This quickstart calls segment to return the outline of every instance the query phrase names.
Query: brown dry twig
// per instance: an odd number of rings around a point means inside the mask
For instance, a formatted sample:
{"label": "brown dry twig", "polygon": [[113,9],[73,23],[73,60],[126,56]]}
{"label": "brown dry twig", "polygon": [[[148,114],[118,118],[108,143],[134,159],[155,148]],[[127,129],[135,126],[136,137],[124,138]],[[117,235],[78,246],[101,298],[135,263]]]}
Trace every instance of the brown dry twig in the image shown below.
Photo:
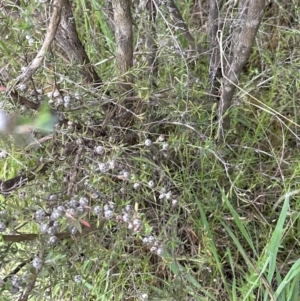
{"label": "brown dry twig", "polygon": [[40,164],[34,169],[23,174],[7,180],[5,181],[0,180],[0,194],[5,195],[9,194],[13,191],[18,189],[25,185],[27,182],[32,181],[35,177],[37,173],[45,173],[49,166],[49,162],[45,164]]}
{"label": "brown dry twig", "polygon": [[[6,243],[22,242],[26,242],[33,241],[41,237],[37,234],[29,233],[30,234],[4,235],[0,235],[2,236],[2,240]],[[89,227],[84,227],[81,232],[79,230],[75,235],[75,237],[79,237],[96,231],[100,231],[102,228],[104,224],[105,220],[103,220],[98,227],[94,226],[87,228]],[[73,236],[69,233],[71,232],[60,232],[62,233],[57,233],[55,236],[60,240],[72,238]]]}
{"label": "brown dry twig", "polygon": [[[38,53],[34,59],[20,76],[18,76],[14,84],[14,86],[20,83],[24,83],[28,81],[40,66],[52,43],[55,37],[57,29],[59,25],[61,16],[62,6],[63,0],[54,0],[52,7],[53,7],[53,11],[47,30],[46,36],[42,46]],[[12,91],[13,87],[9,89]]]}
{"label": "brown dry twig", "polygon": [[67,195],[70,196],[73,194],[75,186],[76,177],[78,172],[78,168],[80,160],[83,150],[83,146],[81,146],[78,150],[76,156],[74,164],[72,173],[71,174],[68,186]]}

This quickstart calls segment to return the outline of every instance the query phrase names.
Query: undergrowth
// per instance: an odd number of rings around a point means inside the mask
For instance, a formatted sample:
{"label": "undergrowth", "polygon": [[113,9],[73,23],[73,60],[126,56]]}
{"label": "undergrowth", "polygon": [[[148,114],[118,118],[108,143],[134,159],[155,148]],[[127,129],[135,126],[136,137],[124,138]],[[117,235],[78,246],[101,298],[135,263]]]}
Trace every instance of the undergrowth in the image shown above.
{"label": "undergrowth", "polygon": [[[279,300],[299,300],[299,206],[298,119],[299,55],[295,46],[299,41],[297,28],[270,24],[272,19],[265,18],[257,38],[257,43],[241,80],[231,110],[231,128],[223,145],[216,142],[218,107],[206,103],[208,84],[208,61],[204,58],[192,58],[179,47],[179,38],[169,33],[160,35],[158,54],[159,67],[157,87],[149,86],[142,47],[135,56],[136,64],[132,71],[136,79],[135,89],[139,97],[139,110],[131,126],[124,130],[107,119],[97,101],[118,83],[113,60],[102,61],[113,55],[115,46],[102,2],[76,0],[75,18],[80,38],[86,42],[86,50],[105,83],[103,90],[95,90],[81,83],[77,74],[79,66],[66,66],[61,56],[49,54],[47,59],[51,64],[45,64],[29,85],[19,92],[30,99],[48,103],[59,119],[52,133],[36,133],[19,143],[15,135],[4,135],[1,144],[1,179],[6,180],[32,169],[36,177],[17,191],[1,196],[0,203],[3,240],[0,244],[1,267],[0,276],[4,280],[18,265],[23,264],[21,270],[2,285],[1,300],[17,300],[35,270],[39,271],[31,300]],[[10,81],[30,61],[41,44],[45,23],[37,23],[36,12],[45,13],[42,4],[23,1],[19,13],[28,16],[27,20],[14,18],[14,6],[3,14],[1,34],[7,37],[5,44],[0,44],[4,54],[1,58],[1,85],[8,77]],[[33,112],[7,100],[3,92],[1,98],[2,110],[7,110],[13,117],[15,109],[23,115],[33,116]],[[6,243],[3,235],[39,234],[36,240]],[[63,98],[49,97],[48,87],[52,88],[54,81],[62,88]],[[189,4],[179,2],[184,16],[193,16]],[[278,44],[274,52],[271,41],[266,41],[266,32],[272,32]],[[158,15],[158,28],[165,28],[167,20]],[[121,103],[124,96],[111,92],[115,103]],[[72,233],[65,239],[58,239],[56,235],[63,232]],[[195,28],[194,35],[203,36],[201,29]],[[43,173],[37,172],[47,165],[51,166]],[[139,28],[139,35],[144,36],[143,28]],[[282,16],[287,13],[282,7]]]}

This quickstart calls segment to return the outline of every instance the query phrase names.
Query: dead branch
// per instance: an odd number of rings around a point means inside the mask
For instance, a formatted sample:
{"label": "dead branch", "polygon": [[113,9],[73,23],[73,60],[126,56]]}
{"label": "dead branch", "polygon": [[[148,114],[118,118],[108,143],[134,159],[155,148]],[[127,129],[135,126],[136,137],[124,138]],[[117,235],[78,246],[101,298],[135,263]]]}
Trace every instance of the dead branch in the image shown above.
{"label": "dead branch", "polygon": [[10,92],[10,94],[11,98],[17,103],[24,106],[29,109],[36,110],[40,107],[40,104],[37,103],[30,100],[23,96],[19,95],[19,93],[14,90]]}
{"label": "dead branch", "polygon": [[[6,235],[1,235],[2,239],[5,243],[26,242],[34,241],[35,240],[41,237],[37,234],[29,233],[31,234]],[[105,220],[103,220],[98,227],[94,226],[90,227],[91,228],[84,227],[81,232],[79,230],[75,235],[75,237],[78,237],[89,234],[96,231],[101,231],[105,222]],[[60,232],[62,233],[57,233],[55,236],[60,240],[72,238],[73,236],[69,233],[71,232]]]}
{"label": "dead branch", "polygon": [[81,146],[78,150],[76,156],[74,164],[72,173],[71,174],[68,186],[67,195],[70,196],[72,195],[74,191],[75,183],[78,171],[78,168],[81,157],[83,150],[83,146]]}
{"label": "dead branch", "polygon": [[35,177],[37,173],[45,173],[49,166],[49,164],[45,163],[47,164],[41,164],[39,165],[34,169],[23,174],[10,179],[5,181],[0,181],[0,194],[5,195],[7,195],[23,186],[28,182],[33,180]]}
{"label": "dead branch", "polygon": [[27,82],[35,72],[40,66],[52,43],[55,37],[56,32],[60,21],[63,0],[54,0],[53,5],[53,12],[48,26],[47,31],[44,42],[42,46],[34,60],[30,63],[26,70],[19,76],[17,78],[15,82],[15,85]]}

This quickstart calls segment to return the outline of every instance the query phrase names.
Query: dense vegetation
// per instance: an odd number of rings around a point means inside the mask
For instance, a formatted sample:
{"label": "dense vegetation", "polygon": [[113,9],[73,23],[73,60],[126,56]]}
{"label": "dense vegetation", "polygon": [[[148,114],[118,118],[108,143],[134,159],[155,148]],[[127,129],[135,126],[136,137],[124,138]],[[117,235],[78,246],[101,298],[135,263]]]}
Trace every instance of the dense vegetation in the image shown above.
{"label": "dense vegetation", "polygon": [[56,0],[52,1],[6,0],[0,3],[0,110],[0,174],[0,300],[269,300],[299,300],[300,259],[299,228],[299,141],[300,29],[298,1],[207,1],[131,1],[116,1]]}

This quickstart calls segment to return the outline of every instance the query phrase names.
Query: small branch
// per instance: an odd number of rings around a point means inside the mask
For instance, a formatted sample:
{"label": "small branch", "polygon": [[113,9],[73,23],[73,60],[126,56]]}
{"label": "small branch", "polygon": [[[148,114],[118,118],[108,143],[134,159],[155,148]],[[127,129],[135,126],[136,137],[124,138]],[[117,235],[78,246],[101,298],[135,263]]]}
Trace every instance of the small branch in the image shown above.
{"label": "small branch", "polygon": [[210,58],[209,73],[210,83],[211,85],[208,98],[211,101],[217,101],[219,98],[220,82],[222,75],[220,61],[220,51],[218,46],[217,33],[219,29],[219,6],[217,0],[210,0],[209,3],[208,26],[208,35],[210,39],[210,50],[211,54]]}
{"label": "small branch", "polygon": [[168,0],[167,3],[168,9],[169,9],[172,20],[174,23],[172,24],[175,28],[178,27],[182,30],[184,36],[189,44],[189,45],[191,49],[192,50],[200,52],[204,52],[203,51],[202,47],[196,45],[195,42],[194,38],[190,32],[188,27],[183,19],[183,18],[178,8],[173,0]]}
{"label": "small branch", "polygon": [[25,97],[19,95],[18,92],[14,91],[12,91],[11,90],[10,95],[13,99],[15,101],[21,105],[22,105],[29,109],[36,110],[40,107],[40,104],[34,102],[30,100]]}
{"label": "small branch", "polygon": [[49,165],[48,163],[44,164],[41,164],[37,166],[34,170],[29,171],[23,175],[17,176],[8,180],[4,181],[0,181],[0,194],[5,195],[9,194],[13,191],[18,189],[25,185],[28,182],[34,179],[36,175],[36,173],[43,173],[48,169]]}
{"label": "small branch", "polygon": [[78,150],[78,152],[77,152],[73,168],[72,174],[71,174],[68,186],[67,195],[70,196],[73,194],[75,185],[76,177],[78,172],[78,168],[80,160],[83,150],[83,146],[81,146]]}
{"label": "small branch", "polygon": [[[2,239],[5,243],[7,243],[12,242],[10,243],[19,242],[28,242],[33,241],[39,238],[40,237],[38,234],[34,234],[30,234],[7,235],[1,235]],[[80,237],[78,236],[86,235],[92,232],[101,230],[105,222],[103,219],[98,227],[93,226],[89,228],[87,227],[83,228],[81,233],[79,232],[76,233],[75,237]],[[57,238],[61,240],[66,239],[73,237],[70,233],[71,232],[62,232],[56,234]]]}
{"label": "small branch", "polygon": [[[42,264],[41,267],[35,269],[35,272],[31,274],[31,276],[27,284],[27,286],[26,290],[23,294],[19,299],[18,301],[27,301],[30,295],[33,290],[34,289],[38,274],[40,273],[42,269]],[[39,255],[42,259],[44,256],[44,250],[42,250]]]}
{"label": "small branch", "polygon": [[20,83],[24,83],[28,81],[40,66],[52,43],[55,37],[56,32],[60,22],[61,13],[62,9],[62,4],[63,0],[54,0],[53,7],[53,11],[47,31],[44,42],[36,57],[35,58],[30,64],[24,72],[19,76],[17,78],[14,85],[16,85]]}
{"label": "small branch", "polygon": [[9,278],[10,279],[13,276],[17,274],[30,260],[33,260],[31,259],[29,260],[27,260],[22,262],[12,271],[7,276],[3,278],[3,282],[7,282]]}

